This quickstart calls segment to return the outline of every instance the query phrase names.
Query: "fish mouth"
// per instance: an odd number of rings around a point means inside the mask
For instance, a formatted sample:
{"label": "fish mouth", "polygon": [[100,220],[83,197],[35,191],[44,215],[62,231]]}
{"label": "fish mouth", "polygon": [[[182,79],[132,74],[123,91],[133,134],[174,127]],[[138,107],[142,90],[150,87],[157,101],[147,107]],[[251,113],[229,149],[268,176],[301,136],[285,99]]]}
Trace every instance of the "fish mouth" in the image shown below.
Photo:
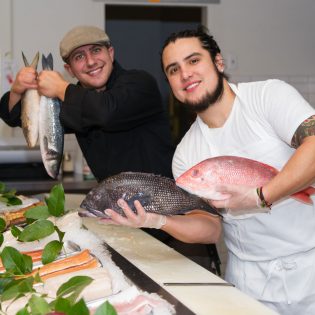
{"label": "fish mouth", "polygon": [[82,217],[91,217],[96,218],[94,217],[105,218],[109,218],[105,213],[99,210],[89,208],[88,210],[80,208],[80,210],[78,212],[79,216]]}

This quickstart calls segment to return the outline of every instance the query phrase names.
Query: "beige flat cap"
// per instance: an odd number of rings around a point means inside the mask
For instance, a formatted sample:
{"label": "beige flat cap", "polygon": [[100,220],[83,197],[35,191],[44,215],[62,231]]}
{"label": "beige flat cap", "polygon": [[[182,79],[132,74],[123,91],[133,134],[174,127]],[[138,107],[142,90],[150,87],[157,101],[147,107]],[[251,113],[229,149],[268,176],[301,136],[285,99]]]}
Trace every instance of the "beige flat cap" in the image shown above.
{"label": "beige flat cap", "polygon": [[110,41],[108,35],[101,29],[97,27],[93,26],[77,26],[69,31],[63,38],[60,43],[60,54],[62,58],[65,62],[73,50],[79,47],[84,45],[95,44],[103,44]]}

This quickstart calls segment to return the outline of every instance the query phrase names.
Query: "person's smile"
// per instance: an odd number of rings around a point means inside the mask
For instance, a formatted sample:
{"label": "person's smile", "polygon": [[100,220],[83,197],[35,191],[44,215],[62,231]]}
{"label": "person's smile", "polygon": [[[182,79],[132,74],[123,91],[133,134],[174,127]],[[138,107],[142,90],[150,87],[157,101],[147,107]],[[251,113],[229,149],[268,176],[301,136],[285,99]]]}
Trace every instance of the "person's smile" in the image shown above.
{"label": "person's smile", "polygon": [[104,66],[99,66],[97,67],[96,67],[87,71],[86,70],[86,74],[88,74],[90,76],[95,77],[102,73],[103,69]]}
{"label": "person's smile", "polygon": [[196,90],[199,86],[201,82],[202,81],[192,81],[194,82],[190,82],[186,84],[185,85],[183,89],[185,91],[189,93],[191,93],[195,91],[196,91]]}

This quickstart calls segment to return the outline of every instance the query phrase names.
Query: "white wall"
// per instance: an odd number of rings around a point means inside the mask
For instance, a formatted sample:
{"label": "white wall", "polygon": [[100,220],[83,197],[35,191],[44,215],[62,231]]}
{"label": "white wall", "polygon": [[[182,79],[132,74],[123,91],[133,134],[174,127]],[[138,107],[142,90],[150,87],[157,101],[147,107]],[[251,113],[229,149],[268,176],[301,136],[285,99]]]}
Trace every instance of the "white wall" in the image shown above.
{"label": "white wall", "polygon": [[[3,68],[4,59],[5,55],[11,51],[11,39],[12,35],[11,33],[10,4],[10,0],[1,0],[0,5],[0,70]],[[4,123],[0,119],[0,139],[3,137],[9,137],[12,133],[11,129],[5,127]],[[3,81],[4,79],[2,71],[0,71],[0,97],[1,97],[1,93],[3,89]]]}
{"label": "white wall", "polygon": [[68,30],[77,25],[93,25],[104,28],[104,4],[90,0],[13,0],[13,53],[20,67],[22,64],[21,51],[23,51],[28,59],[32,59],[38,50],[42,53],[47,54],[51,52],[54,58],[55,64],[55,68],[59,71],[63,71],[63,63],[59,55],[59,42]]}
{"label": "white wall", "polygon": [[237,75],[308,75],[315,76],[315,17],[315,0],[221,0],[220,5],[209,5],[208,27],[218,41],[223,51],[235,55],[237,59],[237,68],[232,72]]}

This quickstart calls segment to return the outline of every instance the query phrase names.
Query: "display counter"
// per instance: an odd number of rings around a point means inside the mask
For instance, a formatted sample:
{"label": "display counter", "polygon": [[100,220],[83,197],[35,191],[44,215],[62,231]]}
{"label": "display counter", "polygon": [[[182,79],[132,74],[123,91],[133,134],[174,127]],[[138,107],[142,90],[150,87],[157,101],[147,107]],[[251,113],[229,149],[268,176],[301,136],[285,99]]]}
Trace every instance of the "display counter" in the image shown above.
{"label": "display counter", "polygon": [[[275,315],[276,313],[257,301],[251,298],[232,286],[228,285],[225,281],[146,233],[139,229],[135,229],[117,226],[99,224],[96,219],[84,218],[83,222],[87,228],[95,233],[129,262],[140,270],[194,313],[198,315]],[[85,195],[66,194],[66,207],[69,209],[74,209],[79,206]],[[124,271],[123,263],[119,267]],[[183,283],[180,285],[174,285],[174,283]],[[143,286],[142,290],[149,290]]]}

